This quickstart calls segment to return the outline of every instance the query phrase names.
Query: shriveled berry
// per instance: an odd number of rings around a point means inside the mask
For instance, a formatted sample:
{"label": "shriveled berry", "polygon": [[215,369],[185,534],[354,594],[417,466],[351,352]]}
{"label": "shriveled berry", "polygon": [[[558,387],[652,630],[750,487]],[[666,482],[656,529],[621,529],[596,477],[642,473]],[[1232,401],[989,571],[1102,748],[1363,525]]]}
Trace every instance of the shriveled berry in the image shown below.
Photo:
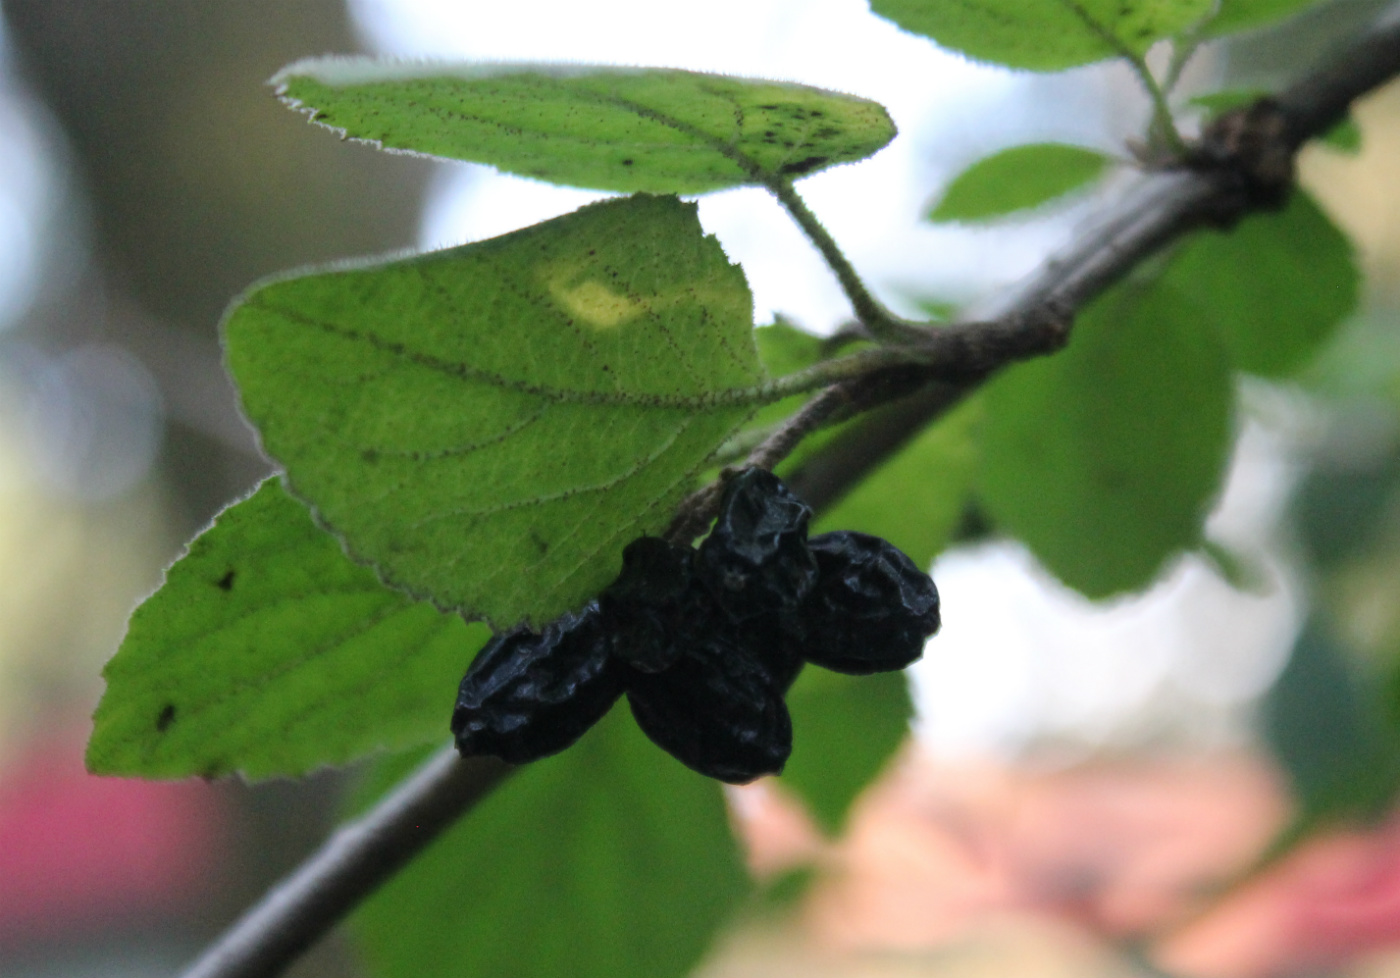
{"label": "shriveled berry", "polygon": [[721,609],[734,621],[796,608],[816,578],[816,565],[805,541],[812,510],[768,471],[751,467],[736,475],[726,487],[714,529],[699,548],[695,570]]}
{"label": "shriveled berry", "polygon": [[657,672],[670,667],[681,655],[684,638],[695,626],[695,620],[705,613],[698,605],[693,570],[694,551],[690,548],[676,546],[658,538],[644,536],[635,540],[623,550],[623,571],[599,597],[605,627],[610,629],[613,653],[643,672]]}
{"label": "shriveled berry", "polygon": [[638,725],[652,741],[698,773],[730,783],[744,784],[762,775],[780,773],[791,751],[793,729],[782,694],[765,667],[743,650],[733,629],[712,627],[696,637],[679,661],[665,672],[650,674],[635,672],[626,680],[628,701]]}
{"label": "shriveled berry", "polygon": [[604,715],[621,694],[621,668],[611,655],[597,604],[591,604],[580,614],[566,614],[537,634],[524,629],[497,635],[479,652],[461,683],[451,725],[459,751],[465,755],[490,754],[519,765],[566,749]]}
{"label": "shriveled berry", "polygon": [[940,625],[939,598],[934,582],[901,551],[883,539],[855,532],[844,531],[820,535],[809,542],[819,568],[819,579],[793,621],[796,627],[793,637],[806,660],[834,671],[857,675],[904,668],[921,656],[925,641]]}

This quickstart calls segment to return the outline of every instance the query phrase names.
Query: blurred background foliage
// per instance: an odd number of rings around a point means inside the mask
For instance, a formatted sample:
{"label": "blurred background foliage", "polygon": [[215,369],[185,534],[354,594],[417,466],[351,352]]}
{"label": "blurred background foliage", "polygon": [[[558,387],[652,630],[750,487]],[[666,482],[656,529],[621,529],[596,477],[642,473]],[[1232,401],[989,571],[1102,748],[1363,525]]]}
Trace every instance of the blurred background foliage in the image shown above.
{"label": "blurred background foliage", "polygon": [[[828,872],[801,900],[733,929],[704,967],[706,974],[1151,974],[1154,967],[1225,976],[1400,973],[1400,837],[1391,814],[1400,772],[1400,218],[1400,89],[1393,85],[1357,106],[1360,149],[1308,148],[1300,179],[1355,243],[1365,275],[1365,302],[1321,357],[1287,385],[1243,384],[1247,431],[1236,465],[1250,530],[1199,574],[1228,575],[1241,594],[1287,592],[1283,604],[1258,620],[1174,570],[1158,591],[1168,609],[1138,628],[1184,617],[1175,669],[1123,680],[1112,659],[1016,659],[997,611],[1015,605],[1078,641],[1098,618],[1013,556],[962,575],[986,597],[963,605],[984,670],[981,693],[959,681],[968,661],[934,663],[917,676],[920,732],[833,840],[772,785],[730,795],[755,873],[771,879],[813,859]],[[343,777],[330,771],[299,782],[142,784],[86,777],[80,763],[101,664],[119,641],[126,615],[192,534],[268,472],[220,366],[216,324],[229,299],[259,277],[307,263],[413,246],[429,235],[424,201],[453,178],[441,165],[338,142],[275,103],[263,83],[280,66],[304,55],[382,47],[392,5],[311,0],[0,0],[0,450],[0,975],[168,974],[319,840],[333,821]],[[1017,87],[1002,126],[966,118],[957,139],[922,143],[924,199],[973,158],[1018,140],[1070,90],[1107,120],[1138,111],[1103,68]],[[1216,87],[1270,88],[1385,6],[1368,0],[1341,0],[1211,53]],[[1290,823],[1326,834],[1200,921],[1189,916],[1194,892],[1250,863]],[[1193,658],[1225,642],[1259,649],[1247,691],[1217,696],[1182,692]],[[939,725],[976,696],[1023,717],[1002,740]],[[967,238],[984,256],[1012,239],[1052,243],[1069,218],[1052,212]],[[333,940],[296,967],[301,976],[357,973],[353,953]],[[1052,685],[1058,696],[1121,707],[1035,714],[1025,704]],[[1120,659],[1143,651],[1130,627],[1092,639]],[[905,278],[898,284],[913,298],[947,297],[948,288]],[[949,578],[977,552],[944,555]],[[1152,966],[1136,950],[1162,932]]]}

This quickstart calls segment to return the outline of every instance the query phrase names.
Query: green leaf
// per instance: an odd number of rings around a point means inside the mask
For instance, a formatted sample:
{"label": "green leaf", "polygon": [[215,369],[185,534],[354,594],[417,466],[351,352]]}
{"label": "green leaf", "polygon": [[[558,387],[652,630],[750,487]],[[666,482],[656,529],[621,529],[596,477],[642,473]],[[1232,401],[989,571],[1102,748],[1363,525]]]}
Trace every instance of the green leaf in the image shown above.
{"label": "green leaf", "polygon": [[1058,70],[1127,53],[1139,58],[1157,41],[1182,31],[1212,12],[1214,0],[954,0],[871,0],[872,11],[911,32],[927,36],[942,46],[984,61],[1041,71]]}
{"label": "green leaf", "polygon": [[379,749],[399,749],[445,737],[455,686],[489,631],[385,588],[370,570],[349,561],[334,538],[314,524],[307,510],[270,479],[254,495],[226,509],[167,573],[164,585],[134,612],[123,645],[103,670],[108,687],[95,715],[87,762],[92,772],[150,777],[215,776],[237,771],[250,778],[301,774],[321,765],[342,763]]}
{"label": "green leaf", "polygon": [[885,110],[877,102],[796,84],[675,70],[556,64],[513,65],[408,63],[358,58],[317,58],[290,64],[271,81],[284,101],[311,114],[320,123],[382,146],[486,164],[528,177],[601,190],[690,194],[810,174],[837,164],[864,159],[885,146],[897,133]]}
{"label": "green leaf", "polygon": [[1065,352],[1009,369],[986,388],[979,491],[986,510],[999,527],[1025,541],[1043,564],[1064,582],[1095,599],[1147,586],[1171,555],[1200,545],[1203,519],[1219,487],[1230,442],[1233,390],[1228,358],[1200,308],[1166,284],[1119,287],[1082,314]]}
{"label": "green leaf", "polygon": [[267,450],[286,467],[293,491],[308,500],[358,559],[372,563],[386,580],[445,607],[507,627],[523,619],[539,624],[587,601],[616,575],[625,543],[667,526],[675,506],[714,451],[748,417],[763,375],[753,345],[752,300],[742,273],[699,228],[695,206],[670,198],[641,196],[604,202],[500,238],[413,258],[285,279],[258,286],[233,309],[225,325],[228,362]]}
{"label": "green leaf", "polygon": [[1227,233],[1201,233],[1189,240],[1172,260],[1162,281],[1190,298],[1217,329],[1238,369],[1268,377],[1288,377],[1308,362],[1357,304],[1361,285],[1351,243],[1304,191],[1298,190],[1282,212],[1252,216]]}
{"label": "green leaf", "polygon": [[905,552],[918,566],[927,569],[945,546],[962,516],[977,466],[976,429],[982,415],[980,403],[973,399],[917,435],[912,441],[876,469],[816,521],[814,532],[848,529],[883,537]]}
{"label": "green leaf", "polygon": [[1265,700],[1263,712],[1268,743],[1288,775],[1304,817],[1337,816],[1374,817],[1386,811],[1400,784],[1395,737],[1386,731],[1379,706],[1353,676],[1337,636],[1325,623],[1314,617],[1300,633],[1287,666]]}
{"label": "green leaf", "polygon": [[477,978],[496,975],[518,978],[679,978],[692,970],[716,930],[740,905],[749,889],[718,784],[689,771],[645,740],[623,707],[616,709],[571,749],[522,768],[366,903],[352,920],[352,929],[376,978]]}
{"label": "green leaf", "polygon": [[1188,104],[1206,109],[1212,117],[1218,116],[1234,109],[1244,107],[1271,94],[1268,90],[1260,88],[1240,88],[1214,92],[1192,97]]}
{"label": "green leaf", "polygon": [[976,221],[996,217],[1039,206],[1080,188],[1100,178],[1113,161],[1098,151],[1063,144],[1045,143],[1013,147],[982,159],[956,177],[927,217],[934,221]]}
{"label": "green leaf", "polygon": [[913,709],[906,677],[902,671],[863,676],[846,676],[808,665],[787,697],[794,728],[794,748],[780,781],[799,793],[820,825],[833,834],[842,828],[850,805],[863,789],[877,776],[908,735]]}
{"label": "green leaf", "polygon": [[1290,16],[1309,6],[1316,4],[1319,0],[1220,0],[1219,11],[1207,24],[1204,31],[1205,36],[1211,37],[1261,27]]}
{"label": "green leaf", "polygon": [[755,329],[755,342],[761,360],[770,375],[777,376],[798,372],[814,365],[822,359],[824,342],[823,338],[807,332],[780,317],[772,323]]}
{"label": "green leaf", "polygon": [[[756,329],[754,335],[759,357],[767,373],[773,377],[780,377],[812,367],[823,359],[823,339],[798,328],[780,318],[773,323]],[[791,414],[809,398],[811,394],[800,394],[762,407],[751,420],[749,428],[758,428],[773,425]]]}
{"label": "green leaf", "polygon": [[1362,147],[1362,133],[1354,119],[1348,116],[1325,133],[1320,138],[1321,143],[1345,155],[1358,155]]}

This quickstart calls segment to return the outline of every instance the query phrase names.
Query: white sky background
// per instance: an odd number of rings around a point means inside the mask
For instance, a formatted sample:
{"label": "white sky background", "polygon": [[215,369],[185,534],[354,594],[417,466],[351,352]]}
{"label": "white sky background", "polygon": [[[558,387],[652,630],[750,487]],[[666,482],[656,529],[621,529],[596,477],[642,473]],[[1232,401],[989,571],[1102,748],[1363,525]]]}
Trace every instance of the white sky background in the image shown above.
{"label": "white sky background", "polygon": [[[704,6],[637,0],[599,0],[586,4],[521,0],[508,4],[463,0],[349,0],[369,46],[391,55],[493,61],[566,61],[676,67],[796,81],[870,97],[888,108],[901,135],[875,158],[803,179],[798,188],[878,295],[899,311],[916,315],[915,298],[973,300],[1028,273],[1072,232],[1075,208],[1036,220],[977,229],[929,225],[918,214],[948,181],[973,160],[1008,145],[1043,140],[1075,142],[1120,152],[1123,140],[1140,131],[1148,108],[1125,72],[1100,66],[1040,77],[970,63],[871,15],[864,0],[712,0]],[[1198,558],[1180,560],[1156,588],[1140,598],[1097,607],[1055,584],[1020,547],[1004,543],[946,554],[933,569],[944,599],[945,627],[912,671],[924,742],[944,753],[1011,755],[1047,739],[1078,749],[1179,734],[1184,724],[1201,740],[1238,738],[1249,705],[1277,675],[1296,627],[1297,585],[1268,542],[1288,482],[1279,440],[1257,426],[1243,442],[1213,533],[1260,566],[1269,585],[1257,595],[1236,592]],[[851,315],[848,305],[819,257],[765,191],[744,188],[700,197],[700,220],[747,272],[761,323],[780,310],[810,329],[826,333]],[[490,237],[575,209],[599,195],[499,174],[485,167],[462,164],[443,170],[425,216],[421,244],[431,248]]]}

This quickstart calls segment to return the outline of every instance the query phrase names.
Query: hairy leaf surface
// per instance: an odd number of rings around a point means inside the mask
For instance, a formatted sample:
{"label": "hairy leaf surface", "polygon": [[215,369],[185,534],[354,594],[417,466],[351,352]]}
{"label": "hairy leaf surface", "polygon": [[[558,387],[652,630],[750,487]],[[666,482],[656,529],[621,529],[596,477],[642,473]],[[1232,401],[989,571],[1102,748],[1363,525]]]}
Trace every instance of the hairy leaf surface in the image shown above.
{"label": "hairy leaf surface", "polygon": [[1233,390],[1229,359],[1200,308],[1167,284],[1121,287],[1102,298],[1080,317],[1066,351],[1012,368],[986,388],[979,491],[988,512],[999,526],[1027,543],[1039,560],[1066,583],[1093,598],[1146,587],[1173,554],[1200,545],[1203,519],[1220,485],[1230,440]]}
{"label": "hairy leaf surface", "polygon": [[908,31],[930,37],[940,45],[980,60],[1040,71],[1057,70],[1108,58],[1125,52],[1141,57],[1154,42],[1186,29],[1211,12],[1214,0],[871,0],[872,10]]}
{"label": "hairy leaf surface", "polygon": [[846,676],[808,665],[787,697],[794,728],[794,749],[781,777],[782,783],[798,792],[821,827],[834,834],[843,827],[848,809],[860,792],[878,775],[907,736],[913,708],[904,671],[881,673],[868,676]]}
{"label": "hairy leaf surface", "polygon": [[700,229],[693,206],[670,198],[640,196],[604,202],[504,237],[405,260],[275,281],[256,288],[235,307],[225,324],[229,364],[268,452],[285,465],[293,491],[313,504],[322,520],[345,539],[352,555],[373,565],[392,583],[447,608],[506,627],[526,618],[538,625],[587,600],[616,575],[626,542],[663,529],[693,476],[746,417],[764,375],[754,350],[751,297],[742,273]]}
{"label": "hairy leaf surface", "polygon": [[1101,177],[1113,161],[1100,152],[1066,144],[1045,143],[1013,147],[980,160],[954,178],[928,216],[932,221],[979,221],[1037,207],[1087,185]]}
{"label": "hairy leaf surface", "polygon": [[981,416],[980,402],[974,399],[916,436],[817,519],[813,533],[847,529],[884,537],[904,552],[921,568],[927,570],[936,555],[945,547],[963,512],[977,466],[977,444],[974,430]]}
{"label": "hairy leaf surface", "polygon": [[400,749],[444,737],[457,681],[489,632],[386,588],[369,569],[349,561],[334,538],[314,524],[307,510],[271,479],[252,496],[226,509],[167,573],[164,585],[135,611],[120,649],[104,670],[108,688],[97,710],[87,761],[93,772],[151,777],[214,776],[237,771],[250,778],[301,774],[321,765],[343,763],[378,749]]}
{"label": "hairy leaf surface", "polygon": [[561,64],[444,64],[392,62],[361,58],[320,58],[291,64],[272,80],[284,100],[311,113],[318,122],[382,146],[492,165],[505,171],[562,184],[614,191],[689,194],[807,174],[872,155],[892,139],[896,130],[882,106],[868,100],[803,85],[668,69],[643,69]]}
{"label": "hairy leaf surface", "polygon": [[691,971],[718,926],[733,913],[749,888],[718,785],[680,765],[645,739],[624,708],[616,709],[570,750],[525,766],[369,900],[351,921],[358,942],[378,978],[474,978],[496,974],[524,978],[679,978]]}
{"label": "hairy leaf surface", "polygon": [[1238,369],[1269,377],[1289,376],[1309,361],[1345,317],[1355,309],[1361,288],[1351,242],[1301,189],[1282,212],[1253,216],[1226,233],[1204,233],[1194,236],[1175,256],[1162,281],[1182,294],[1191,297],[1219,332]]}

